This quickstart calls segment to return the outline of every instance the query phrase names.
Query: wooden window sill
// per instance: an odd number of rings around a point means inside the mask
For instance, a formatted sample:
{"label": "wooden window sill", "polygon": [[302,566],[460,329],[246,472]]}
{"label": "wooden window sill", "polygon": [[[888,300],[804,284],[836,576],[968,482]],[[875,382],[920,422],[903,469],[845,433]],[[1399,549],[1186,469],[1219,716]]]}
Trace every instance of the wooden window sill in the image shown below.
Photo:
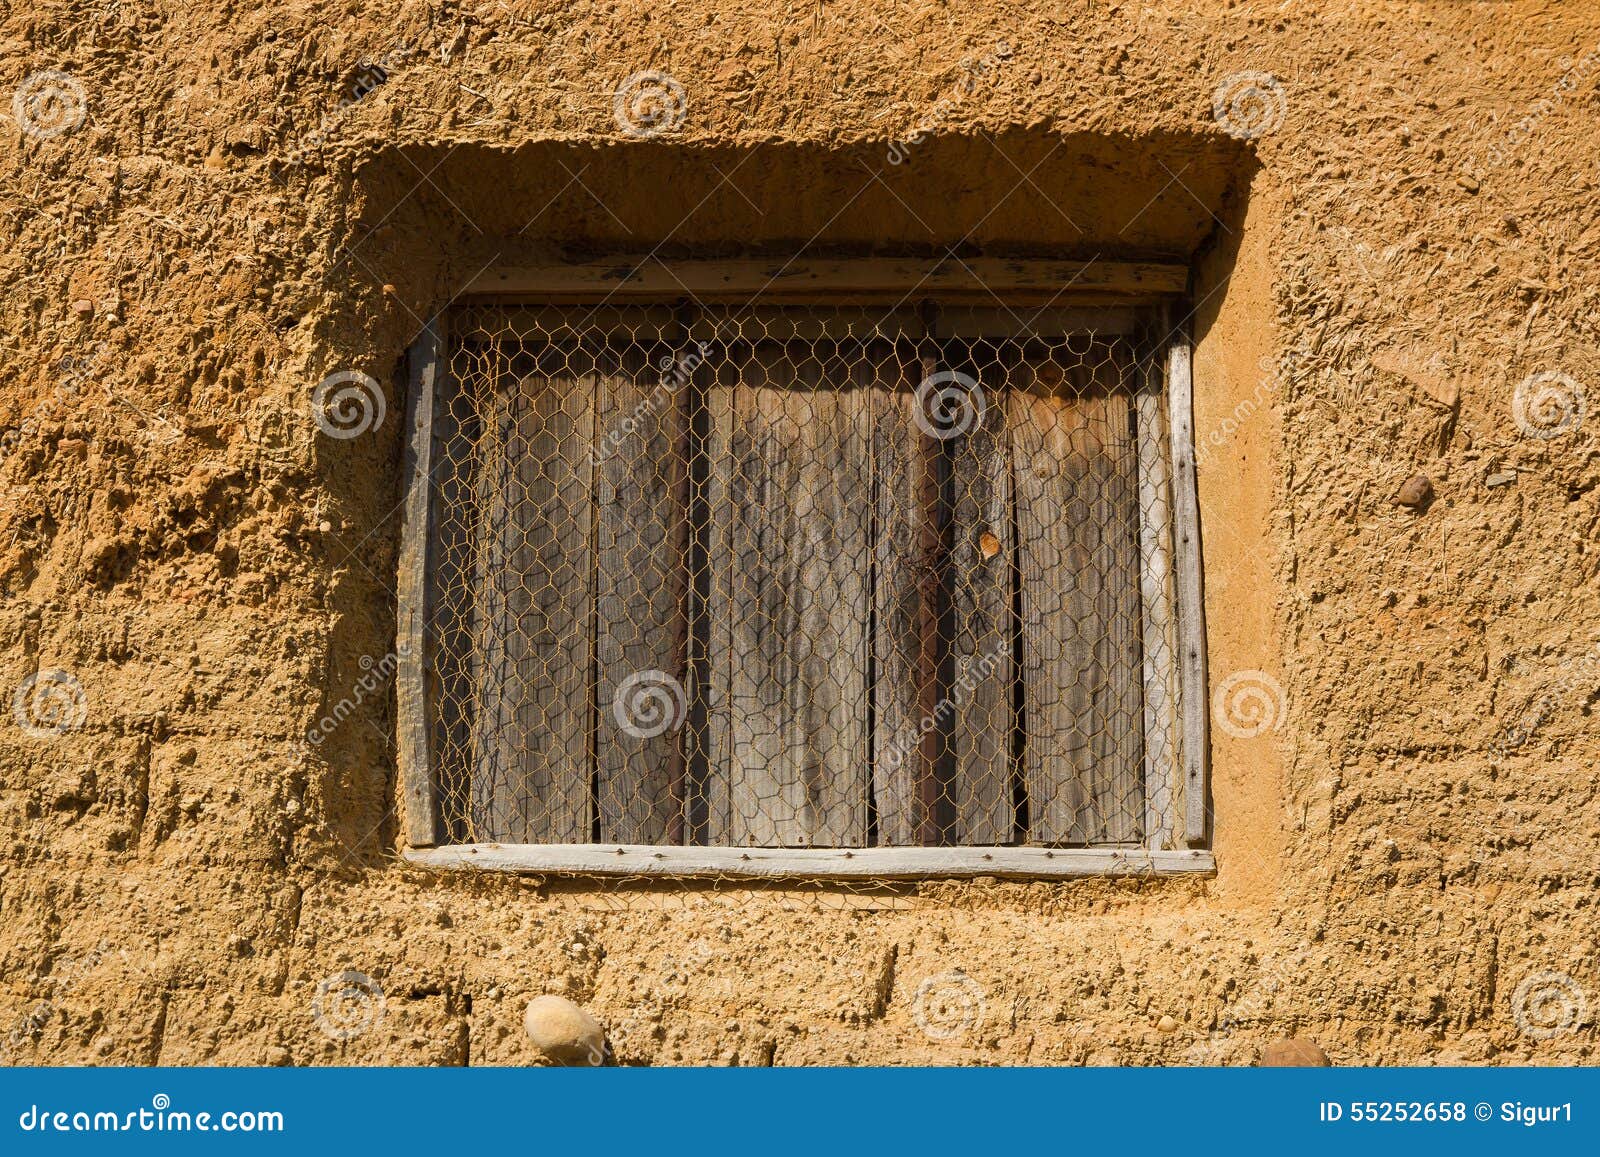
{"label": "wooden window sill", "polygon": [[1152,851],[1140,848],[947,847],[941,848],[782,849],[630,845],[482,843],[407,849],[405,859],[421,866],[517,873],[550,873],[697,878],[797,878],[875,880],[988,876],[1034,878],[1101,876],[1158,876],[1215,872],[1215,860],[1209,849]]}

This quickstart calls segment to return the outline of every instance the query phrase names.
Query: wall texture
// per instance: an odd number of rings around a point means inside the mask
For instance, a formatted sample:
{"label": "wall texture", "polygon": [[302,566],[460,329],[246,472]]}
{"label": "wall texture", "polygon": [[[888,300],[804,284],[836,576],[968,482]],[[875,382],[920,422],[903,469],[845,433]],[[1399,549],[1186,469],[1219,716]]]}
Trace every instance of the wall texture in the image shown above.
{"label": "wall texture", "polygon": [[[1312,1037],[1339,1063],[1574,1063],[1598,1060],[1600,576],[1600,173],[1600,11],[1581,3],[869,4],[300,3],[214,6],[44,1],[0,12],[0,233],[0,689],[20,696],[0,727],[0,1059],[7,1063],[530,1063],[521,1010],[540,991],[569,994],[601,1017],[622,1063],[1253,1063],[1273,1037]],[[796,252],[805,243],[831,250],[1174,256],[1195,267],[1196,383],[1214,715],[1217,876],[1210,880],[942,883],[871,890],[484,878],[423,872],[400,862],[387,660],[394,638],[400,356],[419,326],[485,265],[559,251]],[[312,387],[343,369],[382,381],[386,417],[355,439],[328,438],[310,421]],[[682,83],[682,114],[643,133],[617,86],[651,68]],[[344,702],[351,714],[318,746],[302,737]],[[1420,507],[1396,499],[1419,473],[1434,492]],[[338,1000],[346,970],[371,979],[358,998]]]}

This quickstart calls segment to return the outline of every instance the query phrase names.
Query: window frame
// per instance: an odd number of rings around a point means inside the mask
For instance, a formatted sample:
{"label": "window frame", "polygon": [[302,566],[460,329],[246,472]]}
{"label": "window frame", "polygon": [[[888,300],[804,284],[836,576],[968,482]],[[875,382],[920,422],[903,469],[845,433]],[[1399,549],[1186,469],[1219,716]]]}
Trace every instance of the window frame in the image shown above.
{"label": "window frame", "polygon": [[[1203,593],[1193,416],[1192,358],[1184,298],[1188,269],[1175,264],[986,259],[850,259],[778,264],[756,260],[670,262],[622,258],[609,261],[493,270],[477,276],[459,296],[490,304],[662,303],[684,300],[781,305],[863,303],[892,305],[910,296],[971,304],[1137,307],[1157,311],[1167,332],[1165,397],[1168,419],[1172,615],[1176,618],[1172,716],[1179,746],[1170,784],[1145,786],[1182,794],[1174,831],[1150,830],[1146,847],[951,846],[831,848],[582,844],[445,843],[436,778],[429,754],[425,625],[432,616],[429,561],[432,542],[434,403],[447,337],[442,316],[427,323],[409,350],[397,606],[397,754],[406,860],[435,867],[585,875],[863,880],[987,876],[1034,878],[1174,874],[1214,871],[1207,803],[1209,743]],[[1166,582],[1163,573],[1141,557],[1141,584]]]}

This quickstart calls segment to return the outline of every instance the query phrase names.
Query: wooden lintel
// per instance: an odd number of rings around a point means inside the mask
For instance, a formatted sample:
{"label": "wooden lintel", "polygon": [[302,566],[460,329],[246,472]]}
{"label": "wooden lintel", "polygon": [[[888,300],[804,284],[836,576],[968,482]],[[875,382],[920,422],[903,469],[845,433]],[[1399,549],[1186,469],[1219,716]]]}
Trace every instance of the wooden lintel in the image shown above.
{"label": "wooden lintel", "polygon": [[603,261],[492,269],[477,276],[462,290],[466,295],[489,295],[555,302],[627,302],[689,299],[705,302],[881,301],[891,303],[928,298],[989,304],[997,300],[1060,301],[1168,298],[1185,292],[1188,273],[1185,265],[1159,262],[1075,261],[991,258],[790,260],[767,259],[663,261],[653,257],[619,257]]}

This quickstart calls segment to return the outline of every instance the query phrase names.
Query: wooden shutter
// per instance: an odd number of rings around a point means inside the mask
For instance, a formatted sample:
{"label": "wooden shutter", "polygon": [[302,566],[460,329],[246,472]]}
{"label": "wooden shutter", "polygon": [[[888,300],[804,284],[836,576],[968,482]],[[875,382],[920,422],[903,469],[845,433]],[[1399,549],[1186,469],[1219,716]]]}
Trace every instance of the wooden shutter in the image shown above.
{"label": "wooden shutter", "polygon": [[[1175,543],[1163,374],[1116,311],[955,308],[944,314],[846,307],[674,309],[476,306],[456,329],[424,435],[437,477],[427,508],[430,627],[422,734],[446,838],[514,843],[808,848],[1176,845],[1195,825],[1174,779],[1195,748],[1178,719],[1193,696],[1176,666],[1184,590],[1175,580]],[[615,713],[616,696],[640,674],[663,677],[677,690],[670,726],[639,732]],[[929,431],[922,388],[934,377],[959,380],[976,405],[958,434]],[[688,373],[665,372],[695,348]]]}

